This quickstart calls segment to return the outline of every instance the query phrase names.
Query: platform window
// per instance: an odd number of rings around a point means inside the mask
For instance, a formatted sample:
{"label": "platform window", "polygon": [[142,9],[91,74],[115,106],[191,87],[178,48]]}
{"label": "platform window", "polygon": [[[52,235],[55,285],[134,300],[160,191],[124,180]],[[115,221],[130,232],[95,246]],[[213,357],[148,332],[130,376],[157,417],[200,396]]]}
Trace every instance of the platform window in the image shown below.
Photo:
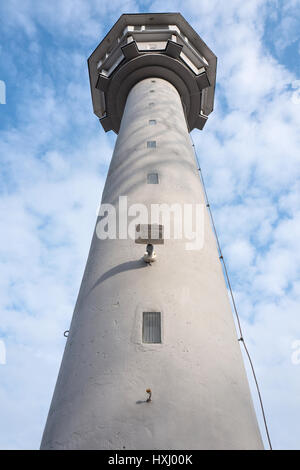
{"label": "platform window", "polygon": [[150,121],[149,119],[149,125],[156,125],[157,121],[155,119],[151,119]]}
{"label": "platform window", "polygon": [[169,29],[169,25],[161,24],[159,25],[147,25],[144,27],[148,30],[154,30]]}
{"label": "platform window", "polygon": [[161,312],[143,312],[143,320],[142,335],[142,339],[143,343],[161,343]]}
{"label": "platform window", "polygon": [[147,184],[159,184],[158,173],[148,173],[147,176]]}
{"label": "platform window", "polygon": [[147,141],[147,148],[156,148],[156,141]]}

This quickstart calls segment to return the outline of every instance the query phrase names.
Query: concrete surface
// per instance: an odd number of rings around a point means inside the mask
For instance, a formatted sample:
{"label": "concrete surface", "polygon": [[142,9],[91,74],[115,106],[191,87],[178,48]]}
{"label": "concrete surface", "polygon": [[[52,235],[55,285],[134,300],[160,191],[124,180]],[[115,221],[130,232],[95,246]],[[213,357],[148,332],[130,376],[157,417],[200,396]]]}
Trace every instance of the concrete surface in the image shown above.
{"label": "concrete surface", "polygon": [[[208,215],[205,209],[204,248],[198,251],[186,251],[184,240],[165,240],[165,244],[155,246],[157,260],[150,268],[141,259],[146,248],[130,239],[118,240],[100,240],[94,234],[42,442],[41,449],[262,449],[262,443],[249,389],[220,262]],[[164,80],[153,77],[139,82],[129,94],[101,202],[116,204],[118,213],[118,195],[128,195],[128,203],[186,203],[205,203],[180,97],[174,87]],[[162,312],[162,344],[142,344],[142,322],[143,312]],[[147,173],[158,172],[159,184],[147,184]],[[147,148],[147,140],[158,142],[156,148]],[[152,402],[147,402],[147,388],[152,389]],[[151,119],[157,119],[157,125],[148,125]]]}

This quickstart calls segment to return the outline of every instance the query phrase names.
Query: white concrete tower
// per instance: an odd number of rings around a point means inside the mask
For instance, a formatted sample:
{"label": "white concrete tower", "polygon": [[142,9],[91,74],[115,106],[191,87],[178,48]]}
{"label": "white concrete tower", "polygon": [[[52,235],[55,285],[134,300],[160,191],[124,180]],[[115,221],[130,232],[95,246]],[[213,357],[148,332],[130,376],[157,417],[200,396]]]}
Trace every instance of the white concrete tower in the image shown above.
{"label": "white concrete tower", "polygon": [[[202,129],[213,106],[216,68],[216,57],[180,14],[126,14],[121,17],[88,60],[94,110],[105,130],[114,130],[118,135],[102,198],[102,205],[111,204],[115,209],[118,224],[111,223],[105,212],[98,218],[42,442],[41,449],[263,449],[262,442],[250,393],[217,248],[206,207],[189,134],[194,127]],[[187,237],[167,236],[167,219],[161,220],[163,240],[153,241],[157,259],[151,266],[142,259],[146,248],[126,233],[126,223],[133,232],[139,224],[154,224],[153,220],[136,219],[137,203],[149,210],[155,205],[162,204],[184,214],[187,207],[198,208],[202,226],[196,224],[200,243],[198,249],[187,249]],[[117,236],[103,239],[101,230],[104,226],[111,236],[116,228]],[[140,237],[146,242],[148,237],[142,234],[146,227],[141,226]]]}

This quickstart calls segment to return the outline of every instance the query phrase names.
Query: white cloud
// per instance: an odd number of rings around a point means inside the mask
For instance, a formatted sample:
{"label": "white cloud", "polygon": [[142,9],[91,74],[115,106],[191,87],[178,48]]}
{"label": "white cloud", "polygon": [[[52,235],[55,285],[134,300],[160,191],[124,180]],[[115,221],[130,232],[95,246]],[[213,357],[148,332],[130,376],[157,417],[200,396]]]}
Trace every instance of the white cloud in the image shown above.
{"label": "white cloud", "polygon": [[5,18],[6,27],[21,28],[30,38],[36,35],[39,28],[45,29],[53,35],[67,36],[73,38],[76,34],[76,40],[80,39],[86,41],[96,37],[101,38],[106,32],[104,28],[103,17],[108,24],[108,27],[116,21],[120,15],[120,7],[130,12],[136,12],[138,9],[137,3],[133,0],[125,0],[122,4],[118,1],[114,0],[109,2],[100,2],[96,0],[84,1],[86,0],[53,0],[50,2],[38,2],[34,0],[25,0],[21,2],[17,0],[11,0],[1,6],[3,18]]}

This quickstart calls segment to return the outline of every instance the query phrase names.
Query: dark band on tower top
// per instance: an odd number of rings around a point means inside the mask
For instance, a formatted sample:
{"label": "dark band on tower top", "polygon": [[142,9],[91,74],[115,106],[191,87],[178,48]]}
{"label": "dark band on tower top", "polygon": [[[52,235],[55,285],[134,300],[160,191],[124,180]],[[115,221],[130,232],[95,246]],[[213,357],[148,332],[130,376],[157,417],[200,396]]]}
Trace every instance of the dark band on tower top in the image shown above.
{"label": "dark band on tower top", "polygon": [[88,59],[89,70],[94,113],[98,116],[105,131],[113,130],[118,134],[127,97],[132,87],[141,80],[152,77],[162,78],[174,85],[181,97],[188,126],[190,132],[194,128],[203,128],[209,115],[213,109],[216,72],[216,57],[199,36],[180,14],[176,13],[157,14],[123,14]]}

